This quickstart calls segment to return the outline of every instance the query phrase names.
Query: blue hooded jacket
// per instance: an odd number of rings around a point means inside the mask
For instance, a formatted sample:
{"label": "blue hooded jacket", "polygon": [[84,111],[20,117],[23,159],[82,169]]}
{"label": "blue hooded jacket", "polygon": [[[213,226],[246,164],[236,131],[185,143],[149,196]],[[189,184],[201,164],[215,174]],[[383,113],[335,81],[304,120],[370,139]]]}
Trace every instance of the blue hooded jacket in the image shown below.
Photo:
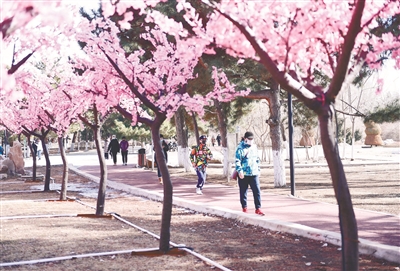
{"label": "blue hooded jacket", "polygon": [[245,176],[255,176],[260,174],[260,161],[258,155],[258,150],[256,145],[255,144],[249,145],[247,144],[243,141],[241,141],[238,146],[236,150],[235,159],[235,166],[236,170],[238,173],[243,172]]}

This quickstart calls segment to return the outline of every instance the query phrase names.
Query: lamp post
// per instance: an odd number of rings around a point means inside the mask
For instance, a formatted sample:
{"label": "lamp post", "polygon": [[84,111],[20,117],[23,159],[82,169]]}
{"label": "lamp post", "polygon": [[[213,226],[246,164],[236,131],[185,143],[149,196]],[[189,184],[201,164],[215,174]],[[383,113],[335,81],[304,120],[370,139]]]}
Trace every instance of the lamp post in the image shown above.
{"label": "lamp post", "polygon": [[289,135],[289,146],[290,166],[290,175],[291,191],[291,195],[294,196],[295,194],[295,188],[294,171],[293,152],[293,122],[292,103],[292,94],[288,93],[288,115]]}

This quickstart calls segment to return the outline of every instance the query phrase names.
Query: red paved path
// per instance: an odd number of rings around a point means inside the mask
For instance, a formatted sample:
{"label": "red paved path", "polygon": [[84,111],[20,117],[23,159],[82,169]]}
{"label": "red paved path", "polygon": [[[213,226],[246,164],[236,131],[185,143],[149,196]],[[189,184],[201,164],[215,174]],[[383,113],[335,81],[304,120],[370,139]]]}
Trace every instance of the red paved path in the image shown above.
{"label": "red paved path", "polygon": [[[203,190],[204,195],[199,195],[195,194],[196,177],[194,174],[192,179],[176,178],[172,178],[174,197],[198,204],[206,208],[222,208],[230,210],[233,214],[244,215],[254,217],[258,220],[264,220],[268,221],[275,220],[298,224],[313,228],[331,232],[340,233],[338,215],[338,209],[336,205],[299,199],[287,196],[277,195],[269,193],[262,193],[262,209],[267,215],[263,217],[255,215],[251,190],[249,188],[248,199],[249,214],[244,214],[240,212],[241,208],[239,200],[238,188],[227,186],[206,183]],[[388,214],[359,209],[355,209],[359,233],[359,237],[367,240],[386,245],[395,246],[398,254],[400,247],[400,217]],[[138,188],[158,193],[162,196],[162,185],[158,184],[156,172],[139,168],[134,168],[127,166],[108,166],[108,180],[128,185],[134,188]],[[83,166],[78,169],[90,175],[99,176],[99,166]]]}

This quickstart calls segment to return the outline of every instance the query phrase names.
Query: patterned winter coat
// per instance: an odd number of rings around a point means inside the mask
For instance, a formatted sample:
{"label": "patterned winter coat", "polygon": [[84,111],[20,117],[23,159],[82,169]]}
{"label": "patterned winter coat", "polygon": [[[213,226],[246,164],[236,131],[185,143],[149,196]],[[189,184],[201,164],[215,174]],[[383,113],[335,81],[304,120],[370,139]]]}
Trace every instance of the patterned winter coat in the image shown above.
{"label": "patterned winter coat", "polygon": [[247,144],[243,141],[241,141],[238,146],[236,151],[235,158],[235,168],[238,173],[242,172],[246,176],[255,176],[260,174],[260,163],[257,146],[255,144],[249,145]]}
{"label": "patterned winter coat", "polygon": [[197,169],[201,170],[205,170],[208,164],[208,161],[212,159],[212,157],[213,157],[210,149],[204,144],[200,144],[200,145],[193,148],[190,154],[190,161],[196,165]]}

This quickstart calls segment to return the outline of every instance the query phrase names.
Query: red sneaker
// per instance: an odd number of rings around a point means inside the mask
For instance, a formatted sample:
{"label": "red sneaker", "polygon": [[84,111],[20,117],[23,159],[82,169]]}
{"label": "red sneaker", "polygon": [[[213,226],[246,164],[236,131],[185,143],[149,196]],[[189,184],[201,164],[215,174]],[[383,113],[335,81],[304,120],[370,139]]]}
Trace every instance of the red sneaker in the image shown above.
{"label": "red sneaker", "polygon": [[255,213],[262,216],[266,215],[260,210],[262,209],[257,209],[256,208]]}
{"label": "red sneaker", "polygon": [[247,207],[245,207],[241,210],[245,213],[247,213]]}

